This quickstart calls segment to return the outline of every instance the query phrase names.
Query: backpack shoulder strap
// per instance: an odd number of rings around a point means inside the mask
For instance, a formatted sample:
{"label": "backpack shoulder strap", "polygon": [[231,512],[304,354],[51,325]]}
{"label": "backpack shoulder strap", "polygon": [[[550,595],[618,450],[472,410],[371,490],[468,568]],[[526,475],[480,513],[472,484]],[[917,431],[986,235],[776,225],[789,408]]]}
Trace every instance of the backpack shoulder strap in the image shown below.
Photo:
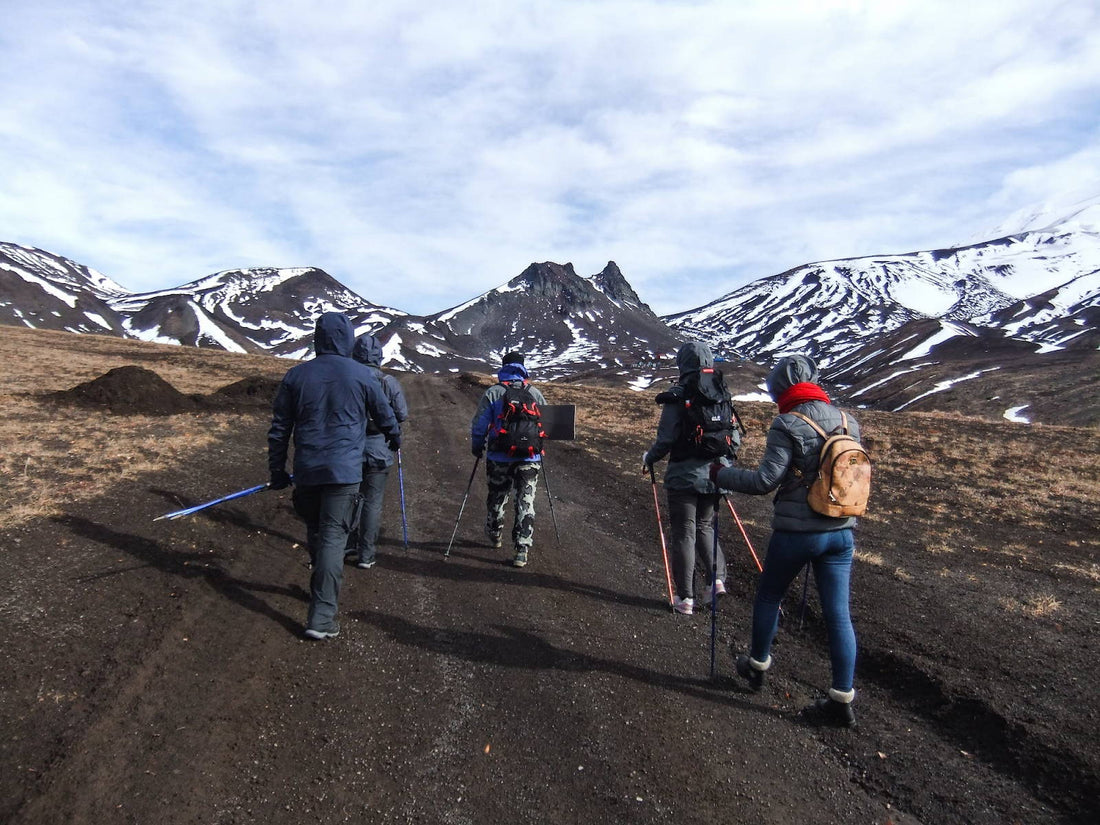
{"label": "backpack shoulder strap", "polygon": [[[807,423],[824,439],[828,440],[828,436],[821,426],[819,425],[807,416],[801,413],[792,411],[790,414],[799,418]],[[844,421],[844,427],[846,433],[847,431],[846,418]]]}

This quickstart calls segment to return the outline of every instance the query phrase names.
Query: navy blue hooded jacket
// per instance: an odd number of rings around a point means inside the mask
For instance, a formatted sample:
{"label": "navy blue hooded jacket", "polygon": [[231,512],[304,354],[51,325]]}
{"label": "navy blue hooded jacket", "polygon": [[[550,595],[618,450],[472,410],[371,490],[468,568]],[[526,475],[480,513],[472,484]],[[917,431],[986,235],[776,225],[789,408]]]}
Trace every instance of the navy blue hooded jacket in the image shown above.
{"label": "navy blue hooded jacket", "polygon": [[[366,366],[378,380],[399,425],[408,419],[408,406],[399,382],[394,376],[384,373],[381,369],[383,350],[381,343],[373,335],[363,334],[356,340],[352,353],[353,359]],[[373,468],[379,469],[391,466],[394,460],[393,453],[387,445],[386,438],[373,420],[368,424],[364,463]]]}
{"label": "navy blue hooded jacket", "polygon": [[361,482],[367,425],[370,420],[387,437],[400,435],[397,421],[378,381],[367,367],[350,359],[355,335],[350,322],[342,313],[328,312],[317,320],[314,341],[315,357],[290,369],[281,383],[274,402],[272,423],[268,434],[269,469],[272,473],[285,470],[288,448],[292,435],[294,443],[293,478],[295,485],[348,484]]}

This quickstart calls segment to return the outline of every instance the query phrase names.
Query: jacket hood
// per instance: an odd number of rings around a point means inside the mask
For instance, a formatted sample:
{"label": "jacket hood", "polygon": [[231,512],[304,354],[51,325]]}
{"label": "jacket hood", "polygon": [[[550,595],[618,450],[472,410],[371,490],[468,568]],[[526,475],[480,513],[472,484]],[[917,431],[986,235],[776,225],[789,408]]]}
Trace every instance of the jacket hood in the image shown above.
{"label": "jacket hood", "polygon": [[701,369],[713,367],[714,362],[712,353],[708,346],[702,342],[693,341],[683,344],[677,353],[677,365],[681,379],[693,373],[698,373]]}
{"label": "jacket hood", "polygon": [[527,381],[529,376],[527,369],[521,364],[513,363],[509,363],[501,366],[498,372],[498,381],[502,382],[515,381]]}
{"label": "jacket hood", "polygon": [[350,321],[343,313],[333,312],[328,312],[321,315],[317,320],[314,338],[314,350],[316,355],[333,354],[347,357],[351,355],[354,341],[354,332]]}
{"label": "jacket hood", "polygon": [[795,384],[807,382],[817,384],[819,380],[819,374],[815,362],[807,356],[801,355],[793,355],[781,358],[769,374],[766,380],[766,384],[770,395],[775,401],[788,389]]}
{"label": "jacket hood", "polygon": [[381,343],[373,335],[365,334],[360,336],[356,339],[352,353],[352,357],[357,361],[366,365],[380,367],[383,354],[383,349]]}

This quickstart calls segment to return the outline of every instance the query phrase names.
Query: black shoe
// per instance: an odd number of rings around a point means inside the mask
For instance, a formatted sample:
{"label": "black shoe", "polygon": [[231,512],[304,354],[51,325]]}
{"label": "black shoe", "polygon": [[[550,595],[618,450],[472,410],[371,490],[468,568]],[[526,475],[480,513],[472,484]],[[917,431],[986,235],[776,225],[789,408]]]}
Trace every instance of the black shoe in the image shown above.
{"label": "black shoe", "polygon": [[330,628],[326,630],[320,630],[309,628],[305,629],[304,636],[310,640],[323,640],[336,637],[340,631],[340,625],[335,621]]}
{"label": "black shoe", "polygon": [[754,692],[760,692],[764,686],[765,678],[765,671],[754,668],[750,662],[750,657],[745,654],[739,654],[735,660],[735,667],[738,674],[748,682],[748,687]]}
{"label": "black shoe", "polygon": [[839,702],[831,698],[820,698],[812,705],[806,708],[803,712],[808,721],[818,724],[847,728],[852,728],[856,726],[856,719],[851,703]]}
{"label": "black shoe", "polygon": [[367,560],[360,558],[356,563],[356,567],[359,569],[369,569],[373,567],[376,563],[375,559]]}
{"label": "black shoe", "polygon": [[525,548],[517,547],[512,562],[513,566],[518,567],[523,567],[527,565],[528,561],[528,550]]}

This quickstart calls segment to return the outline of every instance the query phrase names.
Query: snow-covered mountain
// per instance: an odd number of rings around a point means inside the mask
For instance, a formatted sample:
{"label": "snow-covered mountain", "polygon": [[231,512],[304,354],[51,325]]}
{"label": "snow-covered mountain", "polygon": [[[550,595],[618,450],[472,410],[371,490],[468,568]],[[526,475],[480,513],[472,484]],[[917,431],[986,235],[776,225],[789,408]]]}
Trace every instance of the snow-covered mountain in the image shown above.
{"label": "snow-covered mountain", "polygon": [[322,270],[311,268],[271,269],[229,270],[168,290],[122,296],[112,299],[111,305],[122,318],[125,330],[131,336],[160,342],[219,347],[234,351],[265,351],[294,358],[306,357],[311,351],[316,316],[327,311],[339,311],[349,316],[359,333],[376,331],[404,313],[398,310],[373,304],[345,287]]}
{"label": "snow-covered mountain", "polygon": [[497,364],[505,351],[517,349],[526,353],[526,363],[546,379],[596,372],[635,377],[641,364],[669,357],[679,345],[679,339],[639,298],[613,261],[599,273],[588,277],[577,276],[572,264],[534,263],[509,282],[450,309],[430,316],[398,318],[378,334],[387,341],[394,362],[402,360],[406,369],[433,370],[484,369],[485,363]]}

